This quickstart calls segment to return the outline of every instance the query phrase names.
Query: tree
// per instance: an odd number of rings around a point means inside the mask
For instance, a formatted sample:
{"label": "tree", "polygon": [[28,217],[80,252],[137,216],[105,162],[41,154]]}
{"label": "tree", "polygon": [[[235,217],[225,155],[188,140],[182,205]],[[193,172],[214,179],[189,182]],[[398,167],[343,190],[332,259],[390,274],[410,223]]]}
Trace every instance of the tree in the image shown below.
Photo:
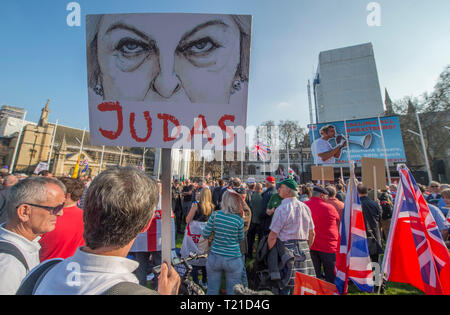
{"label": "tree", "polygon": [[441,73],[432,93],[429,95],[426,93],[424,93],[424,97],[426,105],[425,110],[426,112],[430,112],[443,111],[450,109],[450,65],[447,65],[443,72]]}
{"label": "tree", "polygon": [[434,160],[447,160],[446,148],[450,147],[450,137],[447,136],[447,131],[442,127],[450,125],[450,66],[449,64],[440,75],[438,80],[431,94],[424,93],[419,97],[405,97],[397,101],[393,104],[393,108],[396,114],[400,115],[400,121],[405,150],[407,156],[408,164],[413,167],[422,168],[425,164],[423,156],[423,151],[419,137],[407,131],[409,129],[418,133],[418,128],[416,114],[418,112],[422,128],[428,159],[432,167]]}
{"label": "tree", "polygon": [[283,120],[279,122],[280,138],[281,145],[285,149],[299,148],[306,132],[305,133],[305,129],[300,126],[298,121],[288,120]]}

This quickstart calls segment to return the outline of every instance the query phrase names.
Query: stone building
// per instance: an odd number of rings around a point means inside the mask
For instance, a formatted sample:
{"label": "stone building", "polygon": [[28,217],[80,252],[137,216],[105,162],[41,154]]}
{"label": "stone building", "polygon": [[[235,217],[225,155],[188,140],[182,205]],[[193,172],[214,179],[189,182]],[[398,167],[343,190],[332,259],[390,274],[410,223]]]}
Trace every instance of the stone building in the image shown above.
{"label": "stone building", "polygon": [[255,178],[256,181],[263,182],[267,176],[272,175],[279,181],[282,177],[281,172],[287,176],[289,167],[298,175],[300,181],[304,183],[311,180],[311,154],[309,146],[301,149],[293,149],[289,151],[289,159],[288,161],[287,150],[280,150],[272,160],[264,161],[257,159],[252,153],[247,151],[243,161],[238,161],[238,154],[233,152],[233,160],[228,162],[224,155],[223,162],[215,160],[211,161],[196,159],[192,156],[190,168],[191,177],[200,179],[210,174],[211,178],[217,179],[220,178],[228,179],[232,177],[239,177],[245,181],[249,178]]}
{"label": "stone building", "polygon": [[[85,161],[88,166],[83,175],[91,176],[96,175],[102,170],[115,165],[131,165],[141,167],[150,175],[154,175],[155,148],[147,148],[145,152],[143,148],[100,146],[90,145],[89,132],[83,130],[47,122],[50,113],[48,100],[37,124],[27,123],[24,127],[18,144],[15,159],[14,154],[18,139],[19,131],[8,137],[0,137],[0,161],[11,170],[11,165],[14,159],[14,173],[32,174],[40,162],[50,162],[49,169],[55,176],[68,175],[73,173],[81,149],[81,161]],[[80,172],[86,167],[84,165],[79,168]]]}

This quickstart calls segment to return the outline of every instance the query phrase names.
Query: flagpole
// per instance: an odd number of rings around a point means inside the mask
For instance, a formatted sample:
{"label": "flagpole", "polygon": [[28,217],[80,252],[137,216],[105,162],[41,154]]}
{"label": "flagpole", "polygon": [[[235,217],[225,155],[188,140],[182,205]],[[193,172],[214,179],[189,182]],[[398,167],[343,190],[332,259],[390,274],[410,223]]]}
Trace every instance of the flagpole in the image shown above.
{"label": "flagpole", "polygon": [[378,120],[381,136],[382,144],[384,153],[385,165],[388,178],[388,184],[391,185],[391,179],[389,167],[386,150],[384,139],[383,130],[381,123],[380,115],[378,115]]}
{"label": "flagpole", "polygon": [[80,149],[79,154],[83,153],[82,152],[82,151],[84,140],[86,129],[87,128],[84,128],[82,136],[82,139],[80,145]]}
{"label": "flagpole", "polygon": [[100,161],[99,172],[97,173],[101,173],[102,169],[103,160],[104,154],[104,150],[105,146],[103,144],[102,149],[101,159]]}
{"label": "flagpole", "polygon": [[16,142],[15,147],[11,164],[11,168],[10,173],[12,174],[14,173],[15,163],[17,152],[19,144],[22,134],[25,122],[26,113],[28,113],[25,110],[22,120],[21,128],[19,132],[18,137]]}
{"label": "flagpole", "polygon": [[56,135],[56,131],[58,124],[58,120],[56,120],[56,122],[52,137],[51,145],[48,158],[48,167],[50,170],[50,162],[53,149],[55,137]]}
{"label": "flagpole", "polygon": [[[243,163],[242,152],[241,154],[241,180],[244,181],[243,167]],[[245,158],[245,151],[244,153],[244,160]]]}
{"label": "flagpole", "polygon": [[205,180],[205,159],[203,155],[203,150],[201,151],[202,153],[202,179]]}
{"label": "flagpole", "polygon": [[223,165],[224,167],[223,162],[223,151],[221,151],[221,164],[220,177],[222,180],[223,176]]}
{"label": "flagpole", "polygon": [[425,161],[428,175],[429,183],[427,184],[430,184],[432,180],[432,174],[431,172],[429,163],[426,149],[423,134],[418,112],[416,110],[416,117],[419,129],[420,137],[423,150],[424,154]]}
{"label": "flagpole", "polygon": [[289,151],[289,145],[288,143],[287,150],[287,158],[288,168],[288,172],[289,174],[290,164],[290,158],[289,154],[290,156]]}
{"label": "flagpole", "polygon": [[[392,235],[394,234],[396,227],[399,212],[397,204],[400,202],[401,197],[400,197],[403,192],[403,187],[401,177],[401,173],[400,176],[400,180],[398,184],[397,197],[394,202],[394,208],[392,216],[388,235],[385,247],[385,251],[383,255],[383,259],[381,269],[381,282],[380,286],[378,290],[378,294],[382,293],[381,292],[381,288],[385,280],[384,276],[385,272],[386,264],[390,257],[391,252],[390,251],[392,239]],[[400,174],[400,168],[401,169],[406,167],[403,163],[396,166]]]}

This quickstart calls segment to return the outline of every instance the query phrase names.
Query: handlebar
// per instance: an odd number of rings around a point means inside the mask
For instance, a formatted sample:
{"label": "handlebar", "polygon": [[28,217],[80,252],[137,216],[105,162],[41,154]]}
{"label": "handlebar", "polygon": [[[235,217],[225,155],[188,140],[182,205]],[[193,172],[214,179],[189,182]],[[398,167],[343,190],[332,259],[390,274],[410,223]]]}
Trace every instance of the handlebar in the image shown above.
{"label": "handlebar", "polygon": [[[173,258],[172,261],[172,266],[177,266],[175,265],[183,264],[187,267],[189,267],[188,261],[195,260],[208,257],[208,255],[207,253],[201,254],[194,253],[190,253],[190,255],[186,257],[181,259],[177,258]],[[153,266],[152,272],[156,275],[158,275],[161,271],[161,265],[159,265],[154,267]]]}

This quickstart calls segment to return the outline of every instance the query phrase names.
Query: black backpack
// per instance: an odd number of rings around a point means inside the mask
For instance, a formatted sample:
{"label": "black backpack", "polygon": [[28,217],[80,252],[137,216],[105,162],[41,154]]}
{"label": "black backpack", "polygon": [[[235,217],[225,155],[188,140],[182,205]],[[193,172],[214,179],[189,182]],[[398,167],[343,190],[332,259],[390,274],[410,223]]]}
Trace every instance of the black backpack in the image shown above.
{"label": "black backpack", "polygon": [[391,201],[389,199],[386,194],[381,194],[379,198],[381,209],[382,207],[382,218],[383,220],[387,220],[392,218],[393,210],[393,205]]}
{"label": "black backpack", "polygon": [[17,292],[16,291],[16,295],[33,295],[36,289],[39,285],[42,280],[45,276],[56,264],[57,264],[64,260],[61,258],[55,258],[46,261],[42,263],[35,268],[31,272],[30,271],[22,282]]}
{"label": "black backpack", "polygon": [[27,262],[21,251],[14,245],[11,243],[3,241],[0,241],[0,253],[3,253],[8,254],[14,257],[22,263],[25,268],[27,273],[29,272],[29,267]]}
{"label": "black backpack", "polygon": [[[31,271],[26,277],[21,284],[15,295],[33,295],[36,289],[39,285],[47,273],[57,264],[64,260],[61,258],[56,258],[45,261]],[[137,284],[130,282],[122,282],[113,286],[107,290],[100,295],[158,295],[159,293]]]}

